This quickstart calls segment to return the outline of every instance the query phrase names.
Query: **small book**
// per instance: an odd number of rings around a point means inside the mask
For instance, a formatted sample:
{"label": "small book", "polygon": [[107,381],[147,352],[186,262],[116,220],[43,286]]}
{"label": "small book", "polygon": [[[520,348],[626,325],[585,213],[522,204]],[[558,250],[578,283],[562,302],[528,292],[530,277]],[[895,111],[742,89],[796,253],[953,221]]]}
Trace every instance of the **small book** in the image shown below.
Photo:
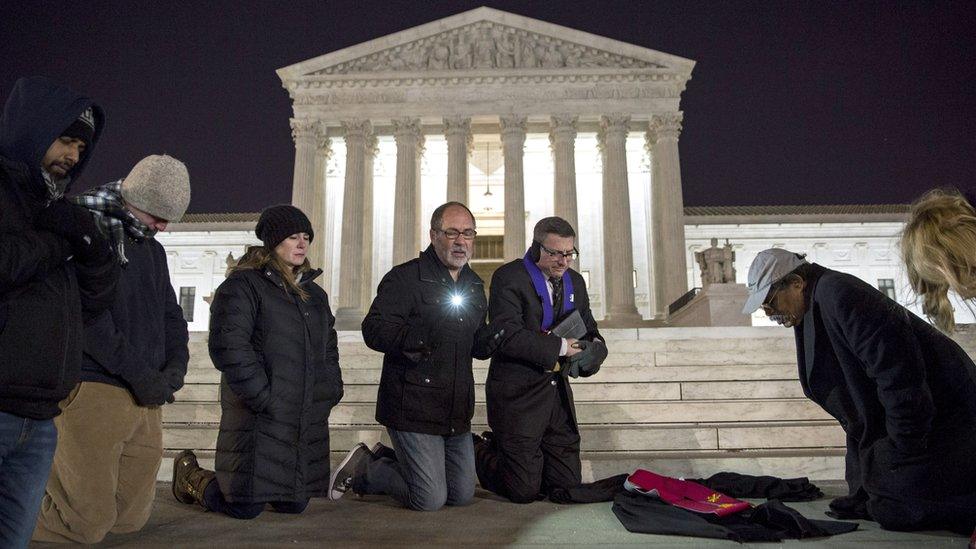
{"label": "small book", "polygon": [[558,337],[567,338],[579,339],[586,335],[587,329],[578,310],[574,309],[557,322],[550,332]]}

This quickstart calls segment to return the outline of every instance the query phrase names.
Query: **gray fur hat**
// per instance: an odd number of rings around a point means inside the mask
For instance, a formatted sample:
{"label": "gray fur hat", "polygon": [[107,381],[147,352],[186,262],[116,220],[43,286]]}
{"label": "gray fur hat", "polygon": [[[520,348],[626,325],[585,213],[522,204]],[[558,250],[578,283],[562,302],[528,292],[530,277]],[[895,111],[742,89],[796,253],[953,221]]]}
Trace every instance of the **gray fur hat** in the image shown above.
{"label": "gray fur hat", "polygon": [[121,183],[121,194],[125,201],[143,211],[170,222],[180,221],[190,202],[190,186],[187,168],[181,161],[167,155],[150,155],[139,161]]}

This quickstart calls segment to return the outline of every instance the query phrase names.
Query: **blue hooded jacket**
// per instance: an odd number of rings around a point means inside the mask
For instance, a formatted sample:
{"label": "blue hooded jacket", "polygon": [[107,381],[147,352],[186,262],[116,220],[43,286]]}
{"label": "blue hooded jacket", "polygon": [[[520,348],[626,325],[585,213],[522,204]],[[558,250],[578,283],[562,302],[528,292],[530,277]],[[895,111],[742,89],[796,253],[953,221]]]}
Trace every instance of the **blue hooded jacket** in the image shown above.
{"label": "blue hooded jacket", "polygon": [[82,355],[83,318],[92,317],[111,305],[118,277],[114,261],[107,265],[83,265],[71,260],[71,246],[61,236],[34,228],[34,218],[49,202],[48,191],[42,174],[41,163],[47,148],[90,106],[96,122],[96,132],[76,165],[69,172],[69,186],[79,175],[90,157],[104,124],[103,111],[86,98],[46,78],[33,77],[18,79],[6,103],[0,123],[0,411],[27,418],[48,419],[59,414],[58,403],[67,396],[77,382]]}

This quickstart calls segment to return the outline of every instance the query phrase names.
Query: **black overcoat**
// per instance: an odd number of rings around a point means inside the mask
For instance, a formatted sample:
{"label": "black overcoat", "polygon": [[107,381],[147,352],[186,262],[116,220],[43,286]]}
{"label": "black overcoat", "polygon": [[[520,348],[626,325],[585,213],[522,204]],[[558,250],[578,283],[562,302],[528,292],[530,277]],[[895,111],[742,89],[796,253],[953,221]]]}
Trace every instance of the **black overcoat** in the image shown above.
{"label": "black overcoat", "polygon": [[228,501],[245,503],[302,501],[310,497],[327,496],[330,475],[329,414],[343,394],[334,321],[326,293],[312,282],[322,271],[307,273],[300,285],[310,295],[307,301],[288,291],[278,274],[271,270],[236,270],[217,288],[211,308],[209,351],[214,365],[222,372],[220,397],[222,413],[216,451],[216,472],[221,491]]}
{"label": "black overcoat", "polygon": [[[571,386],[565,376],[551,371],[558,361],[562,338],[541,332],[543,309],[541,298],[537,294],[521,258],[501,266],[493,275],[489,305],[489,316],[492,327],[505,330],[504,341],[492,356],[486,386],[487,409],[489,425],[493,431],[508,434],[534,434],[542,432],[549,421],[551,407],[556,399],[566,398],[575,429],[576,419]],[[585,282],[579,272],[569,269],[574,291],[572,300],[587,328],[586,340],[602,339],[590,309]]]}
{"label": "black overcoat", "polygon": [[[401,431],[438,435],[451,435],[469,432],[474,408],[474,383],[472,371],[472,357],[487,358],[481,345],[476,349],[475,338],[483,335],[487,304],[482,280],[468,265],[463,266],[455,282],[430,245],[419,257],[397,266],[385,275],[362,325],[364,341],[370,349],[384,353],[382,373],[377,399],[376,420],[383,425]],[[454,295],[459,297],[457,304],[451,301]]]}
{"label": "black overcoat", "polygon": [[976,368],[962,347],[860,279],[815,265],[807,283],[807,310],[800,325],[795,328],[800,380],[805,394],[838,420],[847,434],[846,476],[852,495],[862,488],[869,495],[868,510],[885,527],[900,529],[934,526],[933,520],[956,513],[969,514],[976,523],[976,470],[971,459],[976,453]]}

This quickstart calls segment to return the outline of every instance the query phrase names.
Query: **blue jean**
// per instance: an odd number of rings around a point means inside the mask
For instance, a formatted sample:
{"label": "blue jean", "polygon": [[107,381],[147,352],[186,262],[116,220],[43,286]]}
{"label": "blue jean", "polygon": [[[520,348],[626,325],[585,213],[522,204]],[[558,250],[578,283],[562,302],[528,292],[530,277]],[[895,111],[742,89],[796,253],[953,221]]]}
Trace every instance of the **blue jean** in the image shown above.
{"label": "blue jean", "polygon": [[247,520],[255,518],[261,514],[269,503],[276,512],[291,514],[301,514],[307,507],[309,500],[290,502],[278,502],[239,503],[226,501],[217,482],[213,479],[204,490],[204,498],[207,509],[214,512],[218,512],[237,519]]}
{"label": "blue jean", "polygon": [[465,505],[473,499],[476,479],[472,439],[470,433],[448,436],[432,435],[398,431],[388,428],[388,432],[393,443],[397,459],[381,458],[368,464],[361,492],[369,494],[388,494],[405,506],[413,510],[434,511],[446,505]]}
{"label": "blue jean", "polygon": [[53,420],[34,420],[0,412],[0,548],[26,548],[34,529],[38,512],[50,471],[57,442],[57,432]]}

